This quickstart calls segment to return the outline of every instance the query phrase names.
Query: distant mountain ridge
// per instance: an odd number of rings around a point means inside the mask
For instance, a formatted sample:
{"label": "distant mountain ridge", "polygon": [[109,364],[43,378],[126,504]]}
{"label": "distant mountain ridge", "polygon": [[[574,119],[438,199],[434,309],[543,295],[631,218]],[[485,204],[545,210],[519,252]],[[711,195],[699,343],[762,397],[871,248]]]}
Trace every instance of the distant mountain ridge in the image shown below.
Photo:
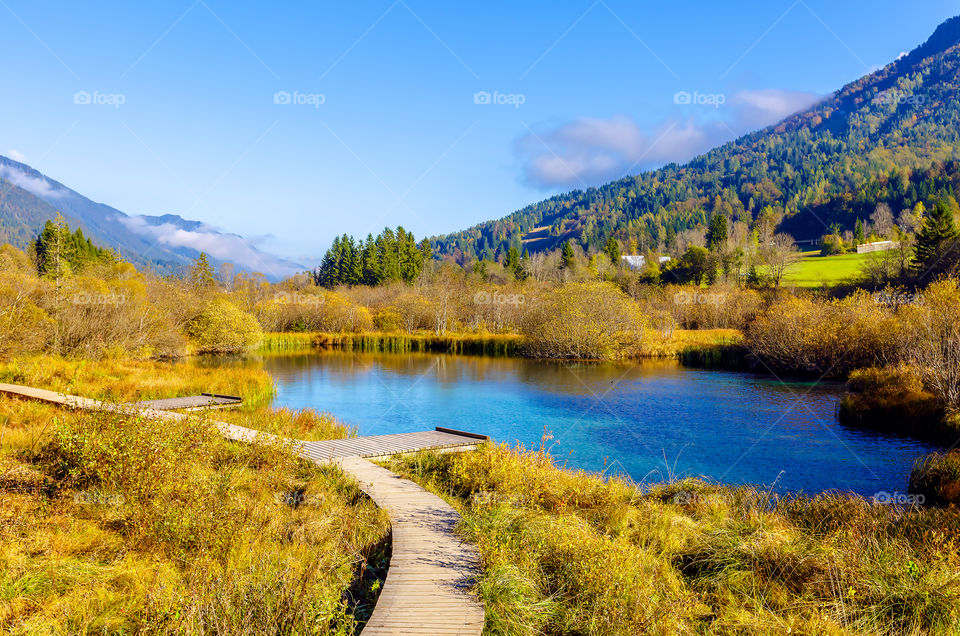
{"label": "distant mountain ridge", "polygon": [[173,214],[154,216],[131,216],[106,204],[94,202],[61,183],[50,178],[24,163],[0,155],[0,243],[7,242],[21,248],[28,247],[47,220],[53,219],[59,211],[72,228],[80,227],[97,245],[117,250],[123,258],[142,268],[148,268],[161,273],[172,273],[191,263],[202,252],[206,252],[215,265],[230,261],[238,271],[258,271],[274,281],[307,268],[302,265],[264,252],[238,235],[222,232],[202,222],[188,220]]}
{"label": "distant mountain ridge", "polygon": [[462,231],[432,239],[435,252],[462,262],[472,257],[497,258],[513,246],[533,252],[553,249],[564,240],[573,240],[590,249],[600,249],[610,236],[651,248],[670,243],[683,230],[704,226],[716,212],[752,225],[761,213],[775,219],[780,229],[802,239],[818,238],[833,224],[852,230],[857,218],[867,219],[877,201],[888,202],[895,212],[920,201],[960,194],[960,20],[960,16],[944,21],[924,43],[882,68],[849,84],[813,106],[778,123],[719,146],[682,165],[671,164],[601,186],[555,195],[500,219],[482,223]]}

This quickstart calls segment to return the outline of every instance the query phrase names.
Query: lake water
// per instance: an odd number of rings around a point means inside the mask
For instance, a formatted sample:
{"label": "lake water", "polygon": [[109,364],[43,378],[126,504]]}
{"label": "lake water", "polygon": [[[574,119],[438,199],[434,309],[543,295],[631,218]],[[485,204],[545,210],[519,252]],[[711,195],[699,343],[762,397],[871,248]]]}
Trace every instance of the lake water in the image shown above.
{"label": "lake water", "polygon": [[839,423],[834,415],[843,388],[839,383],[782,382],[773,378],[742,373],[684,368],[675,362],[658,361],[629,364],[569,363],[440,354],[379,354],[315,350],[309,353],[257,356],[242,363],[261,366],[271,373],[278,387],[274,405],[328,411],[366,435],[428,430],[440,426],[487,434],[498,441],[537,447],[543,442],[557,460],[572,467],[628,475],[636,481],[657,482],[672,476],[702,476],[723,482],[773,485],[777,491],[850,491],[869,496],[879,492],[904,492],[913,460],[936,447],[922,442],[848,428]]}

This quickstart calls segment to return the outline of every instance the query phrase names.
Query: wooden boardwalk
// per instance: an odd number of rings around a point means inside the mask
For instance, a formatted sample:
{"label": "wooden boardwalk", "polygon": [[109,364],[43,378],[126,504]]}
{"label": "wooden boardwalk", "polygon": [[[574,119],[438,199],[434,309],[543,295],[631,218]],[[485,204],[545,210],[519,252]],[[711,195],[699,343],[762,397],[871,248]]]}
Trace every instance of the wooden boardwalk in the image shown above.
{"label": "wooden boardwalk", "polygon": [[175,398],[160,399],[126,403],[123,406],[161,410],[179,410],[188,411],[237,407],[241,405],[242,401],[240,397],[204,393],[199,395]]}
{"label": "wooden boardwalk", "polygon": [[301,455],[316,461],[322,461],[348,457],[378,458],[403,453],[415,452],[421,450],[444,450],[449,449],[464,450],[473,449],[482,441],[488,439],[484,436],[454,432],[447,429],[439,429],[434,431],[394,434],[309,442],[303,442]]}
{"label": "wooden boardwalk", "polygon": [[[416,484],[366,459],[425,449],[462,450],[473,448],[486,437],[447,429],[433,431],[313,442],[294,441],[300,456],[320,464],[333,462],[358,480],[361,488],[390,516],[392,531],[392,556],[384,585],[373,612],[362,633],[367,636],[417,634],[475,636],[481,634],[484,623],[484,607],[468,589],[480,574],[479,555],[475,548],[459,539],[454,530],[461,517],[449,504]],[[159,419],[178,420],[195,416],[187,414],[141,407],[134,404],[116,404],[29,387],[0,383],[0,394],[36,399],[74,408],[136,414]],[[227,423],[213,422],[227,439],[251,443],[271,440],[286,441],[279,437]]]}

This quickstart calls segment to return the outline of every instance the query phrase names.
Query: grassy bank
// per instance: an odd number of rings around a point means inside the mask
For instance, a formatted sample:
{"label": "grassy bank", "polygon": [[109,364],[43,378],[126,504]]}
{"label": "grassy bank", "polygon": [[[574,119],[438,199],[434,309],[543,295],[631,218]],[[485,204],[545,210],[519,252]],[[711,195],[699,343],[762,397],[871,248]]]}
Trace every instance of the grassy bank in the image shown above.
{"label": "grassy bank", "polygon": [[[369,614],[379,581],[364,572],[383,571],[389,527],[385,514],[361,493],[355,481],[333,468],[322,468],[295,458],[287,447],[244,445],[225,441],[200,418],[185,425],[112,414],[64,411],[51,405],[0,397],[0,627],[2,634],[134,633],[197,634],[304,633],[352,635]],[[80,394],[119,399],[181,395],[212,389],[243,394],[253,400],[242,412],[215,411],[217,417],[276,431],[299,431],[309,438],[343,437],[349,430],[329,417],[308,413],[275,412],[254,404],[256,397],[268,395],[272,385],[266,373],[117,360],[90,367],[81,361],[31,358],[3,366],[3,379]]]}
{"label": "grassy bank", "polygon": [[842,399],[838,413],[839,420],[846,425],[915,437],[952,447],[960,437],[960,424],[955,416],[949,414],[944,403],[925,388],[917,373],[906,365],[888,368],[869,368],[853,371],[848,380],[848,391]]}
{"label": "grassy bank", "polygon": [[[377,352],[435,352],[511,356],[522,356],[524,352],[524,337],[518,334],[449,334],[441,336],[431,333],[372,332],[359,334],[343,333],[306,332],[302,333],[266,333],[260,351],[271,352],[306,350],[313,348],[338,348]],[[637,355],[643,358],[665,358],[691,356],[699,352],[706,356],[715,351],[739,347],[743,341],[742,332],[736,329],[676,329],[667,334],[654,330],[646,330]]]}
{"label": "grassy bank", "polygon": [[686,366],[705,368],[739,370],[747,368],[747,353],[742,332],[736,329],[709,329],[687,330],[677,329],[667,336],[655,331],[650,331],[646,334],[639,357],[676,358]]}
{"label": "grassy bank", "polygon": [[68,358],[43,355],[35,355],[14,358],[0,364],[0,382],[32,386],[109,401],[121,402],[193,395],[204,392],[240,395],[247,406],[267,404],[274,394],[273,380],[268,373],[259,369],[232,369],[227,372],[221,369],[198,366],[185,362],[161,362],[123,358],[109,358],[96,360],[74,357]]}
{"label": "grassy bank", "polygon": [[481,550],[485,570],[477,588],[487,605],[487,634],[556,633],[605,634],[686,633],[916,634],[953,632],[960,623],[960,558],[955,544],[960,525],[958,509],[909,509],[873,504],[860,498],[834,495],[777,499],[763,490],[717,486],[694,480],[656,486],[642,492],[631,485],[558,469],[544,453],[522,452],[488,445],[478,452],[446,455],[425,454],[391,462],[390,466],[449,499],[465,517],[460,531]]}
{"label": "grassy bank", "polygon": [[395,332],[333,333],[321,332],[305,333],[266,333],[260,349],[264,351],[288,351],[315,348],[336,348],[361,351],[401,353],[412,352],[432,352],[510,356],[520,355],[521,336],[514,334],[458,334],[450,333],[442,335],[426,332],[411,333]]}

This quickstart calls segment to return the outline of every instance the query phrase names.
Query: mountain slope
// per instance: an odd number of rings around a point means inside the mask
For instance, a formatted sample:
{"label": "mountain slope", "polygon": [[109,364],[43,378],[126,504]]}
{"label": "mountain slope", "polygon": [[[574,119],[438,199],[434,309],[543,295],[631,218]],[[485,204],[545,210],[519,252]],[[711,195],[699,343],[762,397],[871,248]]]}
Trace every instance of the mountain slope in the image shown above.
{"label": "mountain slope", "polygon": [[138,266],[152,269],[162,273],[173,272],[192,262],[202,252],[206,252],[216,265],[229,261],[239,270],[260,272],[272,279],[278,279],[304,269],[301,265],[263,252],[238,235],[221,232],[203,223],[183,219],[176,215],[150,216],[130,216],[110,206],[93,201],[25,164],[0,156],[0,242],[9,242],[23,249],[30,244],[46,221],[54,218],[60,211],[71,227],[80,227],[98,246],[114,248],[126,259]]}
{"label": "mountain slope", "polygon": [[867,218],[877,201],[887,201],[895,211],[938,196],[954,196],[960,189],[960,58],[960,16],[942,23],[924,44],[878,71],[851,83],[816,105],[777,124],[721,146],[682,165],[672,164],[599,187],[561,194],[522,209],[502,219],[483,223],[458,233],[433,239],[436,251],[461,261],[473,256],[497,257],[513,245],[535,252],[554,248],[561,240],[574,239],[587,248],[599,248],[610,235],[646,247],[668,246],[679,231],[703,225],[717,212],[752,225],[762,214],[799,239],[817,239],[832,223],[851,230],[857,218]]}

